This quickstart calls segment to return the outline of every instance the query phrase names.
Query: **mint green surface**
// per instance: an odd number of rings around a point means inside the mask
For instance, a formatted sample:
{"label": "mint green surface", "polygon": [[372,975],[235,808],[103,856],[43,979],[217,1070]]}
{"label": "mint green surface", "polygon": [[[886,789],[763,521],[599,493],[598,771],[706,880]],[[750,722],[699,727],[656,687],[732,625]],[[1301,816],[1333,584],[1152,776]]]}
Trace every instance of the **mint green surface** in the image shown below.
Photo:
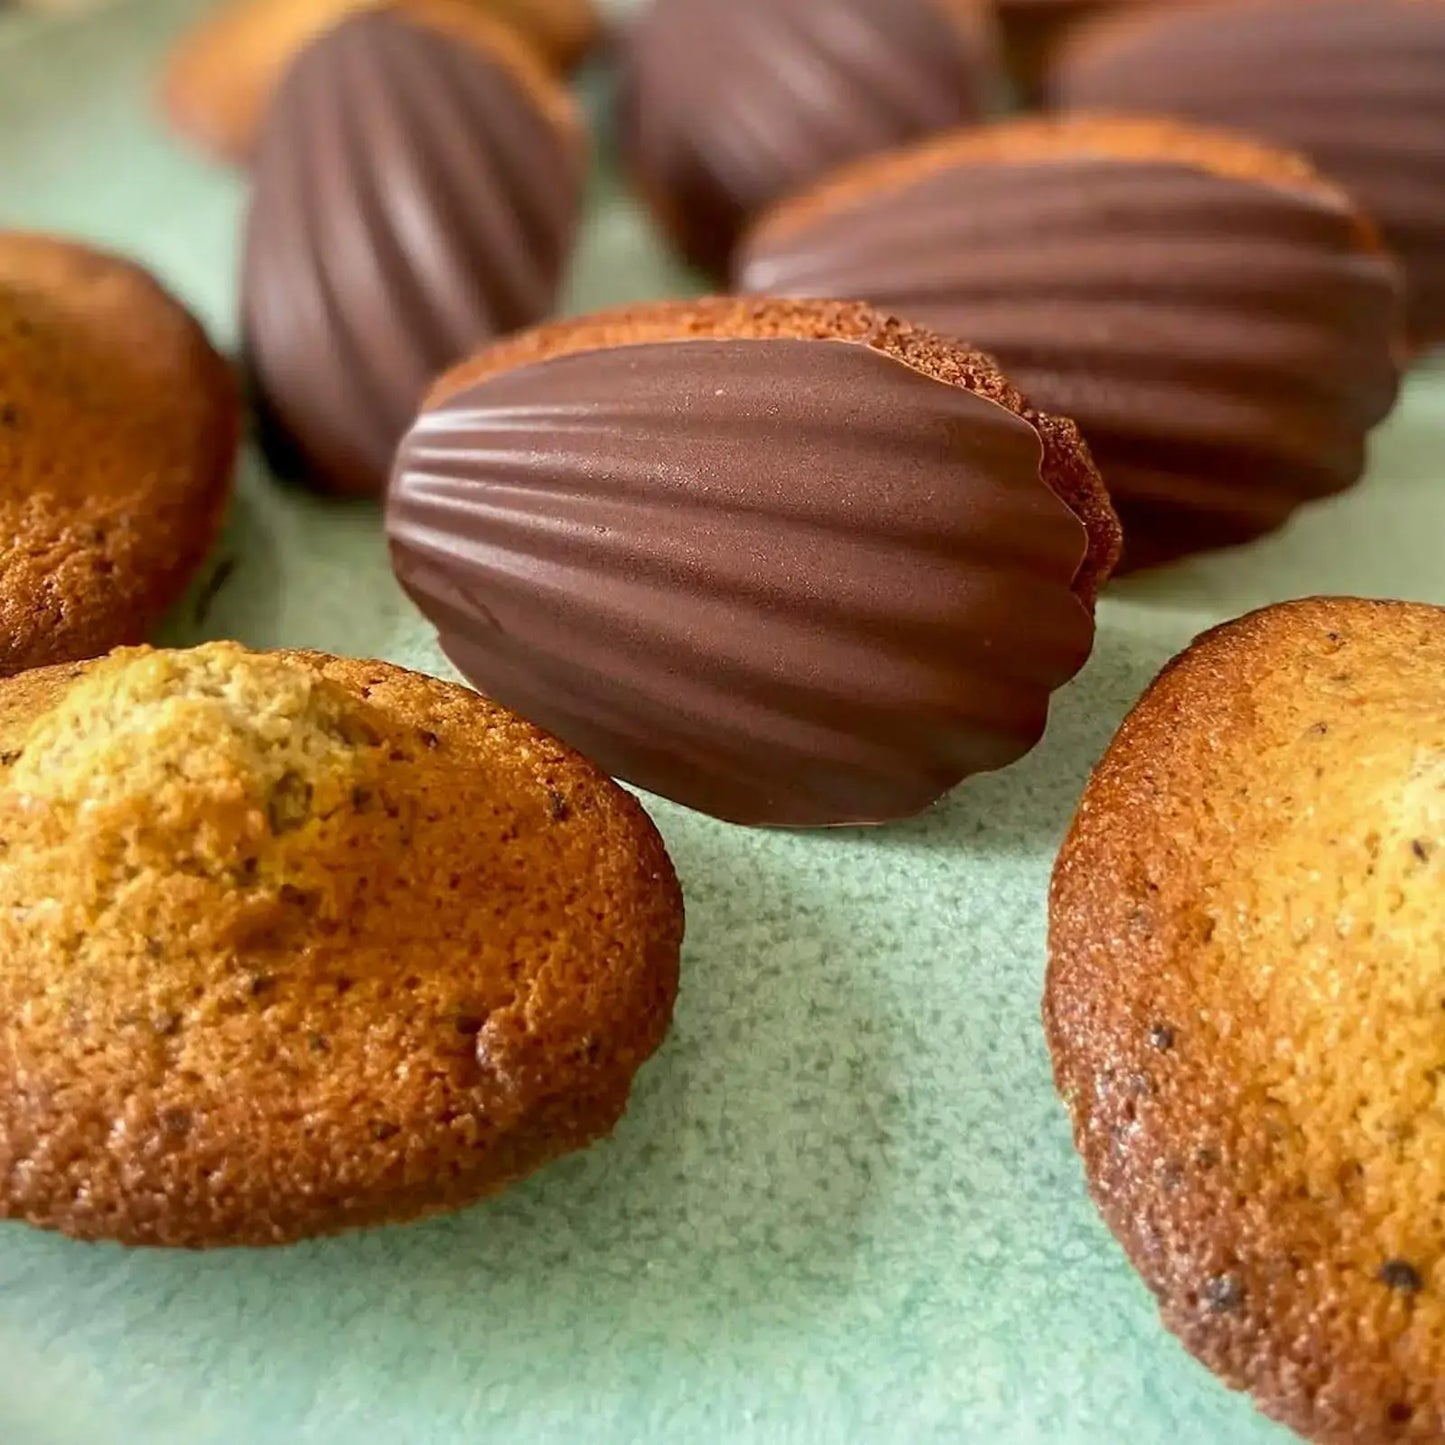
{"label": "mint green surface", "polygon": [[[616,1138],[459,1217],[277,1252],[184,1256],[88,1247],[0,1226],[0,1441],[5,1445],[349,1445],[474,1442],[947,1441],[1220,1445],[1285,1439],[1183,1355],[1092,1210],[1051,1083],[1038,1017],[1050,861],[1090,766],[1156,668],[1204,626],[1267,601],[1324,590],[1445,600],[1445,373],[1416,376],[1399,414],[1380,435],[1370,482],[1261,545],[1118,586],[1104,605],[1096,661],[1059,699],[1047,742],[1019,767],[968,785],[926,820],[880,832],[801,836],[734,830],[661,803],[654,807],[688,893],[689,937],[676,1032],[644,1073]],[[179,152],[153,124],[146,100],[156,58],[195,0],[130,0],[81,22],[0,24],[0,220],[72,231],[133,252],[154,264],[229,342],[240,184]],[[444,672],[429,632],[391,582],[374,508],[323,503],[278,487],[250,457],[221,551],[235,567],[201,624],[188,606],[171,623],[172,640],[220,636],[368,654]],[[612,180],[602,177],[572,292],[577,307],[672,291],[683,285]]]}

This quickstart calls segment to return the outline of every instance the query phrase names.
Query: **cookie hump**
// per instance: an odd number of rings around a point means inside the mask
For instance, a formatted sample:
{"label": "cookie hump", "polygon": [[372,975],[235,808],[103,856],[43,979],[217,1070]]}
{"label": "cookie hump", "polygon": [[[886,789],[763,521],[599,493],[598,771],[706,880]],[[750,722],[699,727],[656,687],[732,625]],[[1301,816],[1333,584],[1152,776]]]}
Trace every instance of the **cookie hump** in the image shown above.
{"label": "cookie hump", "polygon": [[309,47],[289,71],[267,119],[245,231],[242,304],[245,351],[276,461],[328,491],[373,496],[383,489],[395,447],[432,379],[483,341],[540,320],[554,305],[574,236],[585,169],[584,145],[570,101],[509,32],[446,0],[416,1],[356,14]]}
{"label": "cookie hump", "polygon": [[230,493],[241,428],[240,396],[230,366],[214,349],[198,321],[154,277],[133,262],[58,236],[0,231],[0,624],[0,678],[30,668],[97,655],[119,644],[140,642],[182,596],[216,538]]}
{"label": "cookie hump", "polygon": [[1326,597],[1270,608],[1206,635],[1162,674],[1122,727],[1088,787],[1053,876],[1045,1020],[1056,1073],[1097,1205],[1158,1300],[1165,1323],[1217,1374],[1309,1439],[1328,1443],[1445,1436],[1445,1125],[1439,1104],[1440,1059],[1445,1056],[1445,608]]}
{"label": "cookie hump", "polygon": [[638,805],[572,752],[469,690],[382,664],[295,653],[257,654],[223,642],[183,652],[123,651],[92,664],[20,674],[0,690],[0,1114],[0,1215],[83,1238],[165,1246],[267,1245],[463,1206],[610,1132],[625,1108],[634,1073],[660,1043],[672,1014],[682,922],[680,894],[662,842]]}

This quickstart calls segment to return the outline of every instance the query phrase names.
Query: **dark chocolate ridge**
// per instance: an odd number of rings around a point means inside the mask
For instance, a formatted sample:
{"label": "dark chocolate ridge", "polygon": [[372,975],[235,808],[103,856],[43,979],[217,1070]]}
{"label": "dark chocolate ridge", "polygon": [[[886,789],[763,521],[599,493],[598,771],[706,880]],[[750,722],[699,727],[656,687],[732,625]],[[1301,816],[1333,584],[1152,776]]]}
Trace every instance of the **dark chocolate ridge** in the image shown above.
{"label": "dark chocolate ridge", "polygon": [[[1027,424],[1039,439],[1040,453],[1037,480],[1079,522],[1084,545],[1072,575],[1070,587],[1092,614],[1097,592],[1091,572],[1091,542],[1087,509],[1076,494],[1072,496],[1059,487],[1058,467],[1051,465],[1043,428],[1051,419],[1025,409],[1017,410],[979,389],[939,377],[914,360],[877,347],[867,346],[868,350],[896,362],[937,385],[953,386]],[[701,338],[673,338],[663,341],[634,339],[607,346],[597,345],[567,351],[548,358],[520,364],[496,375],[509,375],[548,366],[562,357],[579,359],[627,352],[635,348],[663,346],[687,347],[699,344]],[[427,416],[462,404],[470,392],[486,385],[486,380],[475,380],[465,389],[448,388],[443,399],[433,406],[430,399],[417,424],[418,429],[424,427]],[[836,336],[813,338],[813,345],[857,346],[863,343]],[[403,460],[399,455],[396,470],[399,474]],[[741,343],[746,338],[727,338]],[[752,344],[766,344],[754,338]]]}
{"label": "dark chocolate ridge", "polygon": [[585,152],[591,143],[580,108],[570,92],[558,79],[553,68],[546,63],[536,45],[524,37],[525,33],[501,16],[455,0],[388,0],[379,8],[401,22],[444,35],[469,48],[481,58],[503,67],[560,132]]}
{"label": "dark chocolate ridge", "polygon": [[682,301],[639,303],[545,324],[494,343],[438,379],[425,404],[432,409],[460,389],[508,369],[576,351],[689,339],[793,339],[846,341],[880,351],[929,376],[986,397],[1028,421],[1038,431],[1044,446],[1043,481],[1084,523],[1090,539],[1089,554],[1076,579],[1077,593],[1091,608],[1118,560],[1121,536],[1118,520],[1075,422],[1037,409],[999,368],[993,358],[962,343],[885,314],[860,301],[742,297],[713,297]]}

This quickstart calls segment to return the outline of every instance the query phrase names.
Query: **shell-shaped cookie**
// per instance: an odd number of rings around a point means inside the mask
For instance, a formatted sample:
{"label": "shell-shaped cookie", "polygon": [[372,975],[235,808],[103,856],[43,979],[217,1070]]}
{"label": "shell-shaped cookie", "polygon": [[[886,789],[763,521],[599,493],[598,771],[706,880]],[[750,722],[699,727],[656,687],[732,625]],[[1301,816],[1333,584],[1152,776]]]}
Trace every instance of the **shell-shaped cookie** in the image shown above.
{"label": "shell-shaped cookie", "polygon": [[1206,634],[1164,670],[1120,729],[1087,788],[1053,874],[1045,1022],[1055,1069],[1096,1203],[1155,1298],[1164,1322],[1211,1369],[1308,1440],[1324,1445],[1445,1440],[1445,1117],[1439,1102],[1445,1046],[1445,609],[1401,602],[1318,597],[1269,608]]}
{"label": "shell-shaped cookie", "polygon": [[280,87],[262,141],[245,239],[243,294],[245,349],[278,459],[330,491],[366,494],[382,491],[395,449],[431,380],[484,340],[537,321],[553,308],[575,230],[586,161],[570,103],[508,32],[461,8],[413,0],[404,8],[384,8],[352,17],[304,51]]}
{"label": "shell-shaped cookie", "polygon": [[1219,3],[1155,9],[1083,32],[1061,57],[1050,83],[1052,101],[1060,106],[1167,114],[1239,128],[1310,155],[1322,171],[1349,189],[1376,221],[1407,269],[1409,329],[1418,346],[1445,342],[1445,5],[1435,0],[1316,0],[1302,7],[1291,0],[1223,0]]}
{"label": "shell-shaped cookie", "polygon": [[793,336],[690,335],[684,322],[670,335],[627,337],[506,369],[437,397],[403,443],[390,499],[389,528],[399,578],[438,627],[446,653],[475,685],[563,738],[616,776],[730,821],[805,826],[880,822],[921,811],[966,775],[1013,762],[1042,735],[1050,692],[1078,671],[1092,647],[1093,622],[1083,577],[1093,543],[1089,524],[1056,490],[1061,466],[1092,471],[1073,431],[1044,440],[1043,422],[866,344]]}
{"label": "shell-shaped cookie", "polygon": [[468,689],[382,663],[304,653],[252,654],[229,642],[183,651],[122,650],[94,663],[39,669],[0,681],[0,1054],[0,1216],[88,1239],[173,1247],[275,1244],[459,1208],[610,1132],[623,1112],[635,1072],[660,1043],[671,1019],[683,918],[678,885],[661,840],[637,803],[568,749]]}
{"label": "shell-shaped cookie", "polygon": [[179,600],[216,539],[226,509],[241,427],[240,397],[230,368],[183,305],[134,262],[58,236],[0,230],[0,679],[28,668],[93,656],[119,643],[140,641]]}
{"label": "shell-shaped cookie", "polygon": [[995,81],[996,60],[992,33],[982,6],[971,0],[655,0],[634,26],[623,56],[622,143],[634,179],[688,259],[721,272],[746,219],[843,163],[981,116],[986,110]]}
{"label": "shell-shaped cookie", "polygon": [[1258,152],[1222,137],[1111,121],[1000,127],[884,158],[775,213],[744,247],[739,271],[742,290],[779,295],[856,296],[993,353],[1035,404],[1079,422],[1125,526],[1125,562],[1136,567],[1255,537],[1278,527],[1302,502],[1344,490],[1363,473],[1367,434],[1391,409],[1398,387],[1399,277],[1348,199],[1282,153]]}

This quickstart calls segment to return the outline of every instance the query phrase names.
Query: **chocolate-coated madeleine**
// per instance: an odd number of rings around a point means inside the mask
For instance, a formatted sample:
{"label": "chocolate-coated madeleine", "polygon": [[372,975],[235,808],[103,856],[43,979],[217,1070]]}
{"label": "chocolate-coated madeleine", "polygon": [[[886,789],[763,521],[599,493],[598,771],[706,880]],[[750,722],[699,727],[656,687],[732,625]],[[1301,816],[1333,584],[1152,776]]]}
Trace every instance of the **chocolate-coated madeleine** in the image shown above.
{"label": "chocolate-coated madeleine", "polygon": [[697,265],[720,274],[747,219],[844,162],[983,116],[997,80],[992,27],[977,0],[653,0],[627,36],[621,85],[622,145],[635,182],[680,250]]}
{"label": "chocolate-coated madeleine", "polygon": [[1055,1069],[1096,1203],[1157,1300],[1163,1320],[1208,1367],[1310,1441],[1352,1445],[1445,1441],[1445,1112],[1441,1106],[1445,1008],[1445,609],[1402,602],[1321,597],[1270,608],[1208,633],[1165,670],[1122,727],[1087,788],[1053,876],[1045,1021]]}
{"label": "chocolate-coated madeleine", "polygon": [[447,0],[409,1],[356,15],[311,45],[289,71],[270,113],[258,160],[244,246],[243,309],[245,353],[259,398],[272,455],[283,470],[299,472],[323,489],[351,495],[383,491],[395,449],[431,381],[485,340],[536,322],[553,308],[576,228],[586,152],[573,107],[510,32]]}
{"label": "chocolate-coated madeleine", "polygon": [[[189,142],[220,159],[242,164],[252,160],[266,111],[284,71],[305,45],[352,13],[375,5],[378,0],[222,0],[181,37],[168,57],[160,80],[158,102],[173,129]],[[595,42],[599,24],[590,0],[458,0],[467,7],[511,25],[548,63],[566,70]]]}
{"label": "chocolate-coated madeleine", "polygon": [[1302,502],[1349,488],[1363,473],[1366,433],[1388,413],[1398,388],[1400,277],[1352,202],[1299,158],[1236,138],[1156,121],[1079,118],[1063,121],[1023,121],[955,135],[866,163],[773,212],[744,245],[739,266],[741,289],[782,295],[856,295],[995,354],[1034,403],[1079,422],[1125,525],[1125,565],[1138,567],[1253,538],[1278,527]]}
{"label": "chocolate-coated madeleine", "polygon": [[1050,693],[1079,670],[1092,648],[1094,596],[1117,554],[1118,525],[1074,425],[1033,411],[986,357],[853,304],[717,300],[641,306],[542,328],[488,350],[441,381],[400,450],[387,513],[394,565],[403,584],[437,626],[447,655],[478,687],[561,736],[616,776],[726,820],[811,827],[885,821],[921,811],[967,775],[1013,762],[1042,735]]}
{"label": "chocolate-coated madeleine", "polygon": [[1323,172],[1353,192],[1405,264],[1409,329],[1417,347],[1445,342],[1445,2],[1428,0],[1210,0],[1181,7],[1158,8],[1086,28],[1065,47],[1049,80],[1050,97],[1057,106],[1157,113],[1237,127],[1307,154]]}

